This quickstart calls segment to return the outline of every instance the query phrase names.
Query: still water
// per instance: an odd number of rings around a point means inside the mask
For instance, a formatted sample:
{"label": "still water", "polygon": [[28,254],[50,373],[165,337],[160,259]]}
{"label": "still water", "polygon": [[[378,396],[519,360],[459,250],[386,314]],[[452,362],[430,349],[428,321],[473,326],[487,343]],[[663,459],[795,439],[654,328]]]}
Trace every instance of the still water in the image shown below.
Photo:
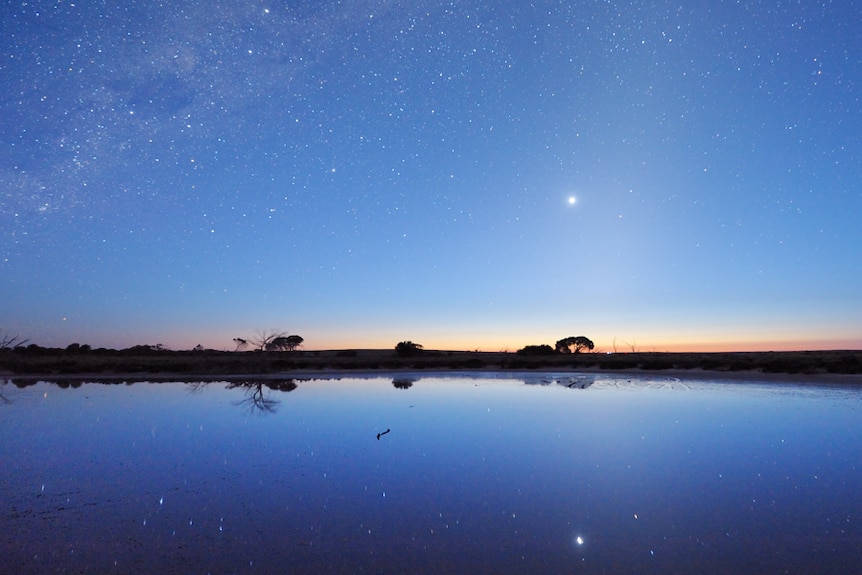
{"label": "still water", "polygon": [[5,381],[0,386],[0,573],[530,573],[862,573],[862,391],[850,388],[560,374],[416,377],[102,384]]}

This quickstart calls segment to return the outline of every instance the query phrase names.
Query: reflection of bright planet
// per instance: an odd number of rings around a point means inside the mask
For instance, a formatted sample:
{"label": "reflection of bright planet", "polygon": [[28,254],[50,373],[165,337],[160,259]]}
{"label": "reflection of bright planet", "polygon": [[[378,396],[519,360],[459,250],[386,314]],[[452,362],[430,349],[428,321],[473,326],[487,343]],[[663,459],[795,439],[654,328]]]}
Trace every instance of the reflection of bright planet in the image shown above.
{"label": "reflection of bright planet", "polygon": [[568,199],[568,203],[573,206],[576,202],[576,198],[574,196],[570,196]]}

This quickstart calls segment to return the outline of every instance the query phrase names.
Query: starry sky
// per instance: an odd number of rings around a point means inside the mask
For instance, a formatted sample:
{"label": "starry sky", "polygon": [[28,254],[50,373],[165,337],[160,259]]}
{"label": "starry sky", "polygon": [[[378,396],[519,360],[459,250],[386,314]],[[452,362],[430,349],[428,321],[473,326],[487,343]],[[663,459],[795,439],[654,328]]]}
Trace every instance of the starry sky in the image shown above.
{"label": "starry sky", "polygon": [[572,335],[587,335],[601,351],[862,349],[862,38],[862,5],[847,1],[542,1],[311,0],[78,2],[37,0],[5,3],[0,33],[0,329],[49,347],[78,343],[119,348],[138,344],[233,349],[232,339],[272,328],[302,335],[307,349],[386,348],[408,339],[436,349],[514,350]]}

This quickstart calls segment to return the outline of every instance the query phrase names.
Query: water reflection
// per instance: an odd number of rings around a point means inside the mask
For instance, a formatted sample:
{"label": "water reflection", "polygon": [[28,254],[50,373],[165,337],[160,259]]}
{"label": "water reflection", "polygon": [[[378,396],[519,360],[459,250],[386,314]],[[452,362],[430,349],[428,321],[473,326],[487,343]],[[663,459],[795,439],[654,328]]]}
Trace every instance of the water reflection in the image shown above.
{"label": "water reflection", "polygon": [[392,385],[397,389],[402,389],[406,390],[413,386],[413,385],[419,378],[397,377],[392,379]]}
{"label": "water reflection", "polygon": [[532,378],[525,378],[525,384],[542,385],[551,385],[555,384],[574,389],[586,389],[593,385],[599,377],[592,374],[576,374],[574,375],[567,375],[557,376],[549,375],[539,376]]}
{"label": "water reflection", "polygon": [[[633,377],[587,373],[564,374],[542,373],[508,373],[504,376],[495,372],[480,374],[472,374],[467,372],[442,375],[400,375],[390,378],[391,384],[396,389],[409,389],[419,382],[432,383],[442,380],[467,379],[476,383],[508,381],[521,384],[542,386],[557,385],[573,389],[587,389],[594,385],[602,387],[685,388],[686,384],[680,378],[664,376],[650,377],[641,376]],[[251,389],[260,393],[263,388],[275,391],[289,392],[295,390],[300,382],[307,381],[321,381],[313,378],[290,378],[282,379],[266,377],[258,379],[218,379],[183,382],[195,391],[214,384],[226,384],[229,389]],[[0,386],[11,385],[22,388],[42,383],[48,383],[64,389],[77,389],[86,384],[113,385],[132,385],[136,383],[172,383],[176,381],[167,379],[153,379],[139,380],[104,378],[96,380],[89,378],[64,377],[49,381],[31,378],[21,378],[0,380]],[[342,379],[356,379],[356,377],[332,377],[321,378],[330,381],[338,381]],[[369,376],[361,379],[377,380],[381,378]]]}
{"label": "water reflection", "polygon": [[528,374],[444,377],[431,375],[329,379],[257,379],[193,382],[0,382],[0,392],[7,400],[0,408],[0,555],[4,572],[372,573],[385,572],[424,573],[707,573],[862,572],[862,505],[857,492],[862,476],[862,422],[859,391],[837,387],[710,383],[662,377],[636,378],[603,374]]}
{"label": "water reflection", "polygon": [[288,379],[238,380],[220,381],[200,381],[190,382],[186,384],[193,393],[201,393],[210,385],[224,385],[227,390],[240,389],[244,391],[245,398],[234,401],[235,405],[247,407],[249,413],[268,414],[276,413],[281,400],[276,398],[276,392],[291,392],[298,388],[297,379],[292,378]]}
{"label": "water reflection", "polygon": [[281,392],[290,392],[296,389],[297,385],[294,379],[288,379],[284,380],[246,381],[235,381],[227,383],[227,389],[243,388],[246,396],[243,400],[238,401],[237,404],[248,408],[251,413],[259,413],[264,414],[276,412],[278,406],[281,402],[273,397],[267,390],[271,390]]}
{"label": "water reflection", "polygon": [[11,382],[5,379],[0,378],[0,404],[9,404],[12,402],[2,393],[2,388],[11,383]]}

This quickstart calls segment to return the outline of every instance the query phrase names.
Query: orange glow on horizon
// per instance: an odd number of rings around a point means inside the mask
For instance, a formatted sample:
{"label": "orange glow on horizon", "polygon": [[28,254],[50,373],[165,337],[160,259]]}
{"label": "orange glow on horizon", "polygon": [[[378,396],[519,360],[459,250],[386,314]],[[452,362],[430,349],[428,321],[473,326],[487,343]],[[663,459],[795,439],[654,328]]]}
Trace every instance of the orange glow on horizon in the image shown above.
{"label": "orange glow on horizon", "polygon": [[[617,340],[616,351],[612,342],[594,340],[596,353],[662,352],[679,353],[759,352],[854,350],[862,350],[862,340],[849,338],[816,340],[786,340],[772,339],[741,341],[715,340],[691,341],[636,342],[630,345]],[[514,352],[531,343],[493,342],[463,339],[445,340],[425,340],[419,338],[411,340],[422,345],[427,350],[454,351]],[[339,345],[317,345],[302,348],[310,351],[340,349],[387,349],[394,348],[395,342],[390,345],[388,341],[370,341],[351,346]],[[553,346],[556,341],[548,341],[543,343]]]}
{"label": "orange glow on horizon", "polygon": [[[832,336],[821,333],[811,333],[811,338],[774,336],[768,333],[744,334],[723,333],[712,336],[684,332],[680,334],[665,333],[658,337],[614,337],[613,333],[595,333],[588,329],[577,333],[560,333],[557,337],[549,336],[545,331],[501,328],[500,333],[518,333],[517,337],[501,336],[482,330],[452,336],[448,331],[440,328],[407,330],[399,327],[389,326],[375,330],[296,330],[305,340],[300,350],[311,351],[357,349],[393,349],[399,341],[409,340],[422,345],[426,350],[504,352],[514,352],[528,345],[553,345],[561,337],[572,335],[587,335],[595,344],[596,353],[661,352],[704,352],[805,351],[830,350],[862,350],[862,335],[839,332]],[[253,339],[255,334],[248,330],[233,330],[229,332],[205,330],[181,333],[173,333],[168,337],[154,333],[140,333],[117,338],[104,333],[88,334],[58,334],[49,340],[35,342],[50,347],[64,347],[74,341],[92,346],[119,349],[142,343],[163,343],[168,349],[179,350],[193,349],[198,344],[210,349],[232,351],[236,348],[232,338],[238,336]],[[332,338],[333,331],[339,334]]]}

